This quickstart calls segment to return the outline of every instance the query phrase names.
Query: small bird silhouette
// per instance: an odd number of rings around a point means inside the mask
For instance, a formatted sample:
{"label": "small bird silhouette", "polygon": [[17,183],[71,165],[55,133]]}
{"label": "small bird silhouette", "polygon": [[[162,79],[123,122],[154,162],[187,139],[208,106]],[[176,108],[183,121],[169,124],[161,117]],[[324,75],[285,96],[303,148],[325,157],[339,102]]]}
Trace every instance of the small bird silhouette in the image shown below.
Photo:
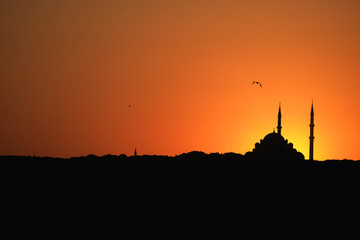
{"label": "small bird silhouette", "polygon": [[253,83],[258,84],[259,84],[262,89],[262,84],[259,82],[255,81],[251,84],[255,84]]}

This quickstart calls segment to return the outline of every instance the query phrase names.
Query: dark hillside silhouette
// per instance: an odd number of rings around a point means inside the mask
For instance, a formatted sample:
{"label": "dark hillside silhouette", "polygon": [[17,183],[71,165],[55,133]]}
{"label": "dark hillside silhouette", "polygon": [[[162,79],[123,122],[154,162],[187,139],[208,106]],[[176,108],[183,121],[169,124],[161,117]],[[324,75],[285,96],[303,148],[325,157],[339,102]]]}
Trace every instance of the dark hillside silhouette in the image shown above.
{"label": "dark hillside silhouette", "polygon": [[12,174],[34,178],[40,175],[44,178],[53,178],[62,179],[66,176],[80,176],[86,179],[113,178],[122,179],[126,182],[142,179],[175,179],[179,181],[185,181],[192,178],[217,179],[225,179],[237,181],[241,179],[246,182],[250,179],[255,182],[259,180],[280,178],[282,181],[289,178],[301,181],[320,176],[326,173],[332,179],[336,179],[342,174],[338,171],[348,171],[349,176],[355,175],[360,176],[360,162],[348,160],[338,161],[339,160],[317,161],[313,160],[314,146],[314,117],[313,104],[311,108],[310,133],[310,160],[305,160],[304,155],[296,150],[291,142],[283,137],[281,106],[279,105],[277,132],[270,133],[257,143],[252,151],[244,155],[235,153],[213,153],[207,154],[200,151],[194,151],[174,156],[148,155],[140,155],[135,147],[134,156],[118,155],[110,155],[98,156],[91,154],[86,156],[66,158],[11,156],[0,156],[0,168],[3,175]]}
{"label": "dark hillside silhouette", "polygon": [[[346,168],[348,167],[356,169],[360,167],[360,161],[348,160],[347,159],[341,160],[311,161],[304,159],[302,154],[293,149],[288,149],[289,156],[279,154],[279,158],[276,158],[276,154],[267,156],[264,158],[254,158],[253,153],[248,153],[244,155],[235,153],[213,153],[207,154],[200,151],[195,151],[174,156],[154,155],[146,155],[128,156],[124,154],[118,155],[107,155],[101,156],[91,155],[78,157],[64,158],[41,157],[31,156],[0,156],[0,165],[3,172],[6,169],[33,170],[56,166],[59,169],[71,168],[75,169],[79,168],[110,166],[118,166],[121,172],[121,167],[134,166],[134,167],[143,166],[147,166],[151,169],[156,171],[157,167],[161,168],[171,166],[190,169],[195,168],[215,168],[213,169],[230,168],[227,170],[235,172],[244,168],[260,168],[265,167],[267,168],[272,166],[290,168]],[[265,144],[268,139],[266,136],[262,144]],[[285,146],[276,146],[277,142],[274,142],[275,146],[280,148]],[[265,151],[269,150],[264,147]]]}

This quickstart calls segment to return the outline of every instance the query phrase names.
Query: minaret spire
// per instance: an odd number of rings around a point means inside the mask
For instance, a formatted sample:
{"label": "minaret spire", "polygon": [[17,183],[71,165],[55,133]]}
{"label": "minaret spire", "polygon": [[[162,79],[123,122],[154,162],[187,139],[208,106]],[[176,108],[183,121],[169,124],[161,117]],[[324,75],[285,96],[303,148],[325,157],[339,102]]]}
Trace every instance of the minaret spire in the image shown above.
{"label": "minaret spire", "polygon": [[282,130],[281,121],[281,101],[279,104],[278,119],[278,127],[277,125],[278,134],[282,135],[281,134],[281,128]]}
{"label": "minaret spire", "polygon": [[309,156],[309,160],[314,160],[313,158],[314,142],[314,125],[315,127],[314,122],[314,118],[313,101],[312,103],[310,117],[310,138],[309,136],[310,141],[310,145],[309,149],[310,151]]}

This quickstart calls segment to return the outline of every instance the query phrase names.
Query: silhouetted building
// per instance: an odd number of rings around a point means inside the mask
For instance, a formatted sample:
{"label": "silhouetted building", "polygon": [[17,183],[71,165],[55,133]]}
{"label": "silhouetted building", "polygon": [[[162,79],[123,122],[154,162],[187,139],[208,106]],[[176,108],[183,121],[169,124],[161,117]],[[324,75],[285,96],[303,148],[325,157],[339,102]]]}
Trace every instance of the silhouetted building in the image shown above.
{"label": "silhouetted building", "polygon": [[309,152],[310,150],[309,155],[309,160],[314,160],[313,158],[314,142],[314,125],[315,127],[314,122],[314,115],[313,104],[312,102],[310,117],[310,138],[309,136],[310,141]]}
{"label": "silhouetted building", "polygon": [[281,134],[281,109],[279,105],[278,120],[278,133],[275,132],[275,130],[271,133],[266,135],[260,142],[255,144],[255,147],[252,152],[247,152],[245,155],[246,158],[252,160],[263,160],[284,161],[299,161],[304,160],[304,155],[300,152],[299,152],[294,148],[292,143],[289,143],[287,139],[286,141]]}
{"label": "silhouetted building", "polygon": [[135,147],[134,156],[135,157],[137,157],[137,152]]}

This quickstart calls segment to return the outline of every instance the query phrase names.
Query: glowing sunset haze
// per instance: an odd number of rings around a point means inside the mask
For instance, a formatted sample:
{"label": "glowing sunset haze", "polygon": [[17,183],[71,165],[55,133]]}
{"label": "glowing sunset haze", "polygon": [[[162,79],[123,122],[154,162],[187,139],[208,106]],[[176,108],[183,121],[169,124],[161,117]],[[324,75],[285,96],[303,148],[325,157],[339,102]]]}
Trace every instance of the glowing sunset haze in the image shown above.
{"label": "glowing sunset haze", "polygon": [[[128,0],[91,0],[33,1],[0,1],[0,155],[28,155],[65,157],[86,155],[123,154],[132,155],[136,146],[138,154],[174,155],[195,150],[206,152],[234,152],[244,154],[254,148],[254,144],[276,128],[278,109],[281,101],[282,135],[309,159],[310,114],[312,99],[314,103],[314,159],[360,159],[359,137],[360,133],[360,1],[344,0],[294,0],[290,1],[232,0],[213,1],[209,0]],[[263,85],[253,84],[255,80]]]}

